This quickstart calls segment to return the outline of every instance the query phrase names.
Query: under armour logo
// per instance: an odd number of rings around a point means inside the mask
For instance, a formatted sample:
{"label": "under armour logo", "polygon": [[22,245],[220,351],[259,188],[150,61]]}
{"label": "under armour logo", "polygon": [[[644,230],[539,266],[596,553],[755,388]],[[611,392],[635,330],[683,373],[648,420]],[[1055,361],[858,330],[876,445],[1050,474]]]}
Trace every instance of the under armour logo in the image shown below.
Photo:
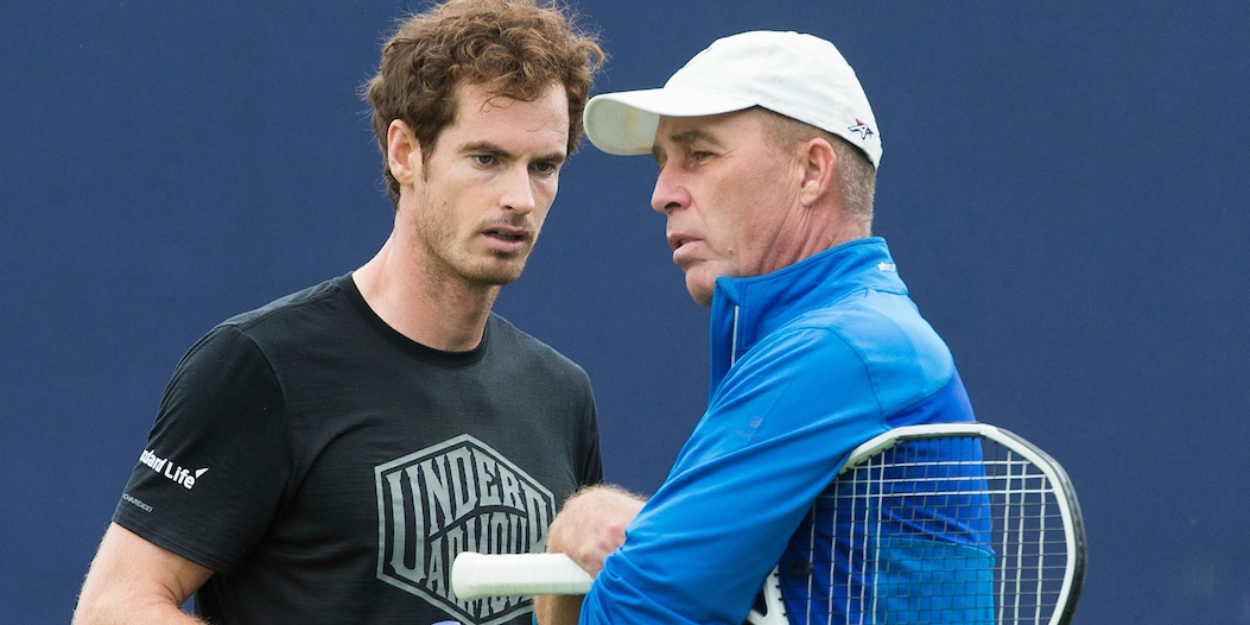
{"label": "under armour logo", "polygon": [[531,600],[518,596],[489,598],[466,601],[454,596],[450,582],[452,561],[463,550],[484,553],[540,553],[545,549],[547,529],[555,513],[555,498],[546,487],[487,444],[469,435],[462,435],[374,467],[379,525],[377,578],[425,600],[465,625],[501,625],[533,610]]}
{"label": "under armour logo", "polygon": [[848,131],[859,133],[862,139],[865,140],[870,136],[875,134],[871,128],[859,119],[856,119],[856,124],[848,127]]}

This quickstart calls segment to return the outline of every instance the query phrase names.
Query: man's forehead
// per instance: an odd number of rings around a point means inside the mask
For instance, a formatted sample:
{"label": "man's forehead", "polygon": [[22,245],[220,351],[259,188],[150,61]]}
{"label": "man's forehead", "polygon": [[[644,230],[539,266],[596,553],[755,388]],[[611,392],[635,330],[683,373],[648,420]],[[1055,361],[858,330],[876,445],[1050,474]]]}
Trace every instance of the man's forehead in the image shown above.
{"label": "man's forehead", "polygon": [[569,130],[567,101],[561,84],[552,85],[539,97],[533,100],[517,100],[492,90],[486,85],[464,84],[457,87],[457,110],[452,120],[444,129],[443,134],[455,135],[457,139],[455,149],[493,145],[497,148],[488,151],[510,152],[516,150],[550,152],[552,157],[563,157],[567,151],[567,139]]}
{"label": "man's forehead", "polygon": [[750,129],[755,126],[757,115],[752,115],[755,111],[750,109],[709,116],[687,117],[676,117],[660,116],[652,149],[653,155],[657,155],[664,149],[670,147],[685,147],[695,144],[704,144],[716,147],[724,147],[750,139],[753,135]]}
{"label": "man's forehead", "polygon": [[503,113],[519,105],[529,104],[539,106],[547,105],[562,118],[567,119],[569,113],[567,98],[564,86],[559,83],[552,83],[541,90],[537,96],[532,99],[517,99],[509,95],[496,86],[474,83],[460,83],[455,89],[453,94],[457,107],[458,117],[465,113],[480,117]]}

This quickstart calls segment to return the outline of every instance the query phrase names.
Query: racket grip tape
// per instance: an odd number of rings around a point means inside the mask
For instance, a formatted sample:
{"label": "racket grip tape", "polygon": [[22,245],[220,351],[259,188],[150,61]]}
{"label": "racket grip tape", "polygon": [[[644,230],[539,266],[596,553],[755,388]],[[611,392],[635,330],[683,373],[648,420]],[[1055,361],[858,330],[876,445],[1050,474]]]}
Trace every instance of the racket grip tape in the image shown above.
{"label": "racket grip tape", "polygon": [[461,600],[472,600],[493,596],[575,595],[588,593],[593,581],[590,575],[564,554],[520,554],[488,555],[471,552],[463,552],[457,556],[453,564],[451,580],[453,592]]}

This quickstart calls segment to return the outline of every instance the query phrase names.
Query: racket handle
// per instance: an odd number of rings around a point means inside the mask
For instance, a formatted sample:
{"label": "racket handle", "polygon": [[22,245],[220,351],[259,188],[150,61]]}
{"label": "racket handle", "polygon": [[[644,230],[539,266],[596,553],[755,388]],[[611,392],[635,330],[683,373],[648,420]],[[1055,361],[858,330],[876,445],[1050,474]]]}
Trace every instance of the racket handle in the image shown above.
{"label": "racket handle", "polygon": [[487,555],[464,551],[455,558],[452,571],[452,588],[457,598],[465,601],[491,596],[579,595],[588,592],[593,581],[590,575],[564,554],[521,554]]}

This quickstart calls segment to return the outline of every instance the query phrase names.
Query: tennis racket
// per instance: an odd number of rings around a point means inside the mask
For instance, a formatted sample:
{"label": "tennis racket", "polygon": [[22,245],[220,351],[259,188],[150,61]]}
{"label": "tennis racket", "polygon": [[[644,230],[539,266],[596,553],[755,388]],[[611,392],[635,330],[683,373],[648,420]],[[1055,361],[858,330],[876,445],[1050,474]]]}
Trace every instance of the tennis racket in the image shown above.
{"label": "tennis racket", "polygon": [[[1066,625],[1073,616],[1084,576],[1086,549],[1083,525],[1074,489],[1061,466],[1036,446],[1007,431],[986,424],[962,423],[898,427],[855,448],[837,477],[814,502],[761,591],[747,622],[759,625],[809,624],[909,624]],[[489,555],[462,553],[453,564],[452,589],[462,601],[491,596],[586,593],[593,582],[589,575],[563,554]]]}

